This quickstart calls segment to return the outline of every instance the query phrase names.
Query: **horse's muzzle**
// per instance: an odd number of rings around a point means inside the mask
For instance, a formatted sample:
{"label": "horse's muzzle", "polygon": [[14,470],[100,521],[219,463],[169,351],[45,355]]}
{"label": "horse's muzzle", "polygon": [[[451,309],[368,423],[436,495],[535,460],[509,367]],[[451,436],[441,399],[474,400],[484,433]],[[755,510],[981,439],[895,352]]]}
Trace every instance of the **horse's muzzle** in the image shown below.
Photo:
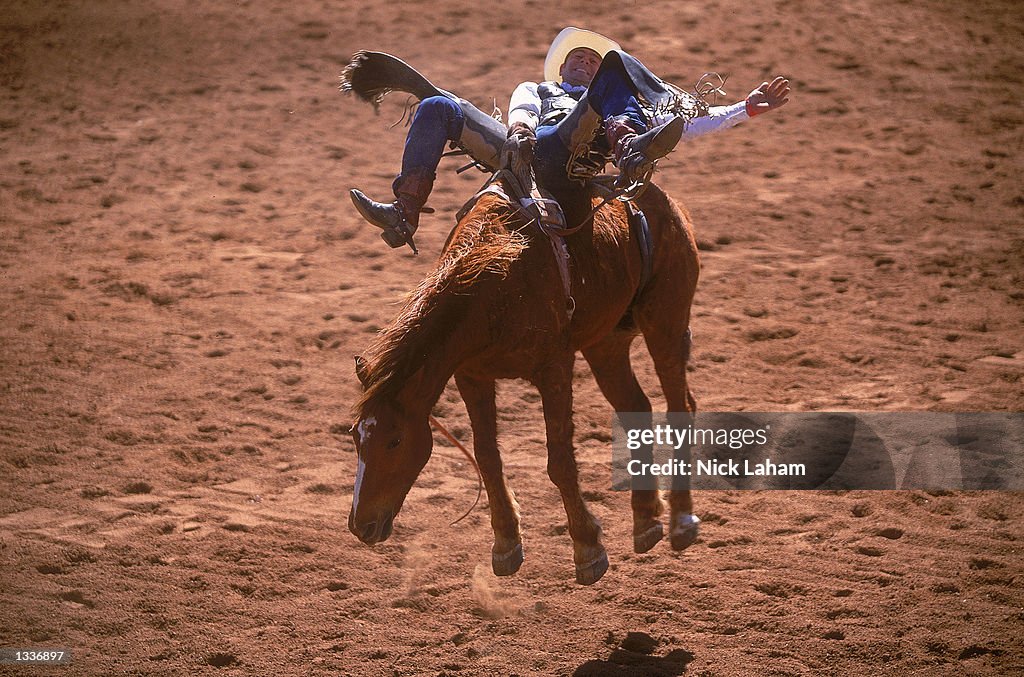
{"label": "horse's muzzle", "polygon": [[385,541],[392,534],[393,522],[394,517],[392,513],[383,514],[379,514],[377,519],[371,522],[361,525],[356,523],[354,517],[354,513],[350,513],[348,521],[349,530],[363,543],[370,545]]}

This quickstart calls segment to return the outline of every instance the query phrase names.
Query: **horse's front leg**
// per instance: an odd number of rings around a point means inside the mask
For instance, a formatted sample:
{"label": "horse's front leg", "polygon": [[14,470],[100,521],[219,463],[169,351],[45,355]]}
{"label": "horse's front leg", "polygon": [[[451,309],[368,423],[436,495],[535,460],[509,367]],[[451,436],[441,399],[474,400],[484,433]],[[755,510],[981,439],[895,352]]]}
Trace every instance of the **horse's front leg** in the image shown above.
{"label": "horse's front leg", "polygon": [[480,469],[487,495],[495,541],[492,550],[492,568],[496,576],[512,575],[518,571],[524,559],[520,525],[519,507],[503,473],[503,467],[497,444],[495,385],[494,379],[477,379],[461,373],[455,373],[455,380],[467,408],[473,432],[474,454]]}
{"label": "horse's front leg", "polygon": [[574,354],[570,353],[547,366],[535,380],[542,398],[546,427],[548,454],[547,468],[549,476],[560,492],[568,520],[568,527],[573,543],[577,583],[587,585],[593,584],[603,576],[609,565],[606,551],[601,542],[601,529],[597,520],[586,507],[580,490],[573,443],[572,398],[572,373]]}

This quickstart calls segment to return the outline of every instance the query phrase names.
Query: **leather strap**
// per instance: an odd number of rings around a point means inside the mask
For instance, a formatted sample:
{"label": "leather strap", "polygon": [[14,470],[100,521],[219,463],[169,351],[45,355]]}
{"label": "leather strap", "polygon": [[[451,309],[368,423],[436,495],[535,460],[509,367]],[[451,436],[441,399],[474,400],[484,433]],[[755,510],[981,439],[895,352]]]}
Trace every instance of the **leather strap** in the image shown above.
{"label": "leather strap", "polygon": [[532,182],[528,193],[512,172],[506,169],[501,169],[494,173],[485,184],[458,212],[457,219],[461,220],[476,204],[483,195],[490,194],[497,195],[524,214],[530,224],[534,224],[540,232],[547,236],[558,268],[565,296],[568,319],[571,321],[575,308],[575,301],[572,295],[569,261],[570,255],[564,237],[579,230],[580,226],[570,229],[566,227],[565,217],[558,202],[543,192]]}

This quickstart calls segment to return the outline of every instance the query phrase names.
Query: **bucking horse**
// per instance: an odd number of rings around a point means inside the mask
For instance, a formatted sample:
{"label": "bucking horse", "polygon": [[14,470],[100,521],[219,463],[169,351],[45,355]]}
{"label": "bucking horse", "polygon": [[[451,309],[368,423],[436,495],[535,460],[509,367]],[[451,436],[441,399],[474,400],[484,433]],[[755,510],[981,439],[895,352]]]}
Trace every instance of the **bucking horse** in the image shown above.
{"label": "bucking horse", "polygon": [[[406,496],[431,455],[433,443],[429,413],[453,375],[471,421],[474,454],[486,489],[493,531],[492,568],[497,576],[517,573],[524,559],[518,504],[504,474],[497,442],[496,379],[526,379],[538,389],[542,401],[547,441],[547,473],[560,492],[571,535],[577,583],[590,585],[600,579],[609,566],[599,524],[582,497],[574,451],[573,370],[576,353],[581,351],[605,397],[617,412],[651,412],[651,404],[635,377],[630,358],[630,345],[642,333],[671,412],[695,412],[695,401],[686,380],[691,345],[689,323],[699,270],[698,253],[688,212],[652,183],[632,202],[645,216],[649,227],[641,232],[631,223],[629,206],[595,192],[593,216],[563,237],[569,265],[562,264],[549,236],[519,203],[494,190],[479,195],[463,210],[433,270],[412,293],[400,312],[356,362],[363,393],[354,408],[356,421],[351,429],[358,459],[348,529],[365,544],[387,540]],[[664,538],[664,502],[657,488],[632,490],[634,552],[647,552]],[[668,491],[668,530],[672,549],[682,550],[694,542],[699,526],[688,487]],[[350,70],[343,84],[367,101],[395,88],[424,97],[424,83],[392,64],[390,73],[360,82]]]}

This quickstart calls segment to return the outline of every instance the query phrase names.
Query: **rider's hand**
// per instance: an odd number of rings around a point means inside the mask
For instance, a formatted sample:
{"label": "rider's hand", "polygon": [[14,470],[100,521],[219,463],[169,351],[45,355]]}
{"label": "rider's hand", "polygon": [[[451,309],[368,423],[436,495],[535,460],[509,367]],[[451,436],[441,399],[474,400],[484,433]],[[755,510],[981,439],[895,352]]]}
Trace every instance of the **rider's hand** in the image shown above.
{"label": "rider's hand", "polygon": [[507,139],[502,149],[501,162],[503,167],[510,169],[518,175],[524,177],[529,174],[529,169],[533,162],[534,148],[536,141],[535,131],[527,124],[520,122],[516,122],[511,125],[508,131]]}
{"label": "rider's hand", "polygon": [[511,138],[514,136],[529,138],[535,140],[536,137],[534,129],[524,122],[515,122],[508,128],[507,138]]}
{"label": "rider's hand", "polygon": [[764,82],[750,93],[746,99],[746,112],[751,117],[773,110],[787,103],[790,92],[790,82],[785,78],[779,75],[770,83]]}

